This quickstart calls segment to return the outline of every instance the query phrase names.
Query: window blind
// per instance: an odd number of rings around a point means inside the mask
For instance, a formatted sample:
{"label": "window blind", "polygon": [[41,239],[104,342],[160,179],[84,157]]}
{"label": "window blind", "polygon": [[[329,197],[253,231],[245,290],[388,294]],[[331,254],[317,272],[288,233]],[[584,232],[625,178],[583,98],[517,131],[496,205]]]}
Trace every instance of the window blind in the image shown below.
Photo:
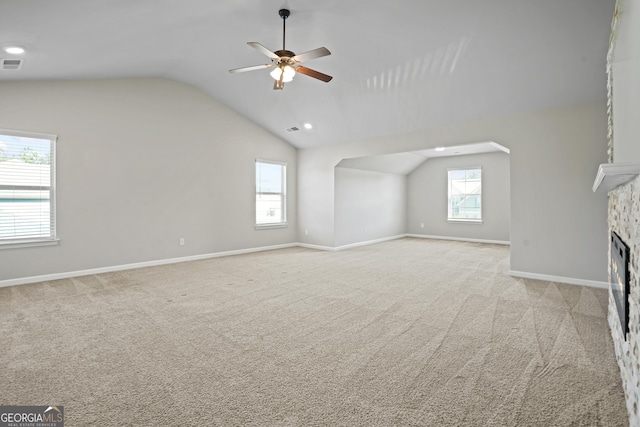
{"label": "window blind", "polygon": [[56,238],[55,210],[55,136],[13,131],[0,130],[0,244],[37,240],[48,240]]}

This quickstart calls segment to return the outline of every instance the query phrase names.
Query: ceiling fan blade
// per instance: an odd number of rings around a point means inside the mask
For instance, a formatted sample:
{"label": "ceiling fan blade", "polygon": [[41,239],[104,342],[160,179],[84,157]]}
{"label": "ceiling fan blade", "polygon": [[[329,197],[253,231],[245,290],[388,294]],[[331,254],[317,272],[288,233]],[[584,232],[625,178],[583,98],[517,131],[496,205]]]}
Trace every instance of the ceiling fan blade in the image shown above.
{"label": "ceiling fan blade", "polygon": [[254,48],[262,53],[267,56],[273,59],[279,59],[280,57],[259,43],[257,42],[247,42],[248,45]]}
{"label": "ceiling fan blade", "polygon": [[230,73],[239,73],[256,70],[260,69],[269,68],[273,66],[273,64],[265,64],[261,65],[258,65],[245,67],[234,69],[229,70]]}
{"label": "ceiling fan blade", "polygon": [[315,78],[324,82],[328,82],[332,80],[333,77],[314,70],[303,66],[299,66],[295,67],[296,71],[311,77]]}
{"label": "ceiling fan blade", "polygon": [[297,62],[302,62],[321,57],[331,55],[331,53],[326,47],[322,47],[294,56],[292,59]]}

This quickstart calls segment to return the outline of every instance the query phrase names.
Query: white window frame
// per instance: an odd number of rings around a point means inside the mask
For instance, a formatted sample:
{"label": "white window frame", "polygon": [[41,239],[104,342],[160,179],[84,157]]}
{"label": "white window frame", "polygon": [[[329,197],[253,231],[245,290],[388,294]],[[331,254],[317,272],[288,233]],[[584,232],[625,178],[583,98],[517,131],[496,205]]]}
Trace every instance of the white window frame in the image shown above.
{"label": "white window frame", "polygon": [[[483,211],[483,196],[484,190],[483,185],[483,172],[481,166],[471,166],[469,167],[456,167],[447,169],[447,184],[448,188],[447,193],[447,221],[453,223],[463,223],[482,224],[484,216]],[[467,171],[469,170],[480,170],[480,183],[481,187],[480,194],[480,218],[456,218],[452,217],[452,205],[451,201],[452,195],[451,172],[456,171]]]}
{"label": "white window frame", "polygon": [[[256,159],[254,166],[254,185],[256,186],[255,190],[254,207],[254,225],[256,229],[283,228],[288,227],[287,218],[287,198],[286,194],[287,186],[287,163],[285,162],[261,159]],[[257,166],[259,163],[277,165],[282,167],[282,178],[281,176],[282,187],[280,192],[263,193],[259,193],[257,186]],[[259,194],[274,194],[281,195],[281,204],[282,220],[280,221],[268,223],[257,223],[257,198]]]}
{"label": "white window frame", "polygon": [[46,140],[50,140],[50,185],[47,187],[35,187],[12,185],[0,185],[0,190],[10,190],[20,188],[28,190],[39,189],[48,189],[50,196],[49,202],[50,206],[50,230],[48,236],[23,238],[0,238],[0,249],[6,249],[23,247],[56,245],[60,242],[57,233],[56,200],[56,155],[57,135],[4,129],[0,129],[0,134],[8,136],[22,137]]}

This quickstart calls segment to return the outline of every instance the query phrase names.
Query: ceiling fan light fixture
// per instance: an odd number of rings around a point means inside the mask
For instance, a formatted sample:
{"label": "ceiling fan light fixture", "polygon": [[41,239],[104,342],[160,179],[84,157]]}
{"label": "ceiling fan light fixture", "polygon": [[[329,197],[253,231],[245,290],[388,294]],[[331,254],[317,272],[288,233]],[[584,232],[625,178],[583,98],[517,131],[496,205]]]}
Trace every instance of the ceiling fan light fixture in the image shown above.
{"label": "ceiling fan light fixture", "polygon": [[275,80],[279,81],[282,74],[282,82],[286,83],[287,82],[291,82],[296,73],[294,68],[289,65],[281,65],[273,69],[270,74]]}

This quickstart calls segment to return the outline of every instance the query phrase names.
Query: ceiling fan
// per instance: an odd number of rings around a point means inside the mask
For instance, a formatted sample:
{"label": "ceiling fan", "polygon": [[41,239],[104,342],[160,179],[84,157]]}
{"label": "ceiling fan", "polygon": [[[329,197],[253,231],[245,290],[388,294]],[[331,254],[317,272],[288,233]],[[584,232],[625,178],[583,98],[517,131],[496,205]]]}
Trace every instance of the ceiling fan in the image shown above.
{"label": "ceiling fan", "polygon": [[273,52],[257,42],[248,42],[247,44],[270,58],[272,63],[228,70],[231,73],[237,73],[275,67],[270,74],[275,80],[273,90],[283,90],[285,82],[290,82],[293,78],[296,72],[315,78],[324,82],[329,82],[333,77],[300,65],[301,61],[302,62],[332,54],[329,50],[324,47],[319,48],[297,55],[293,52],[285,49],[286,21],[290,14],[289,9],[279,9],[279,15],[283,21],[283,49]]}

